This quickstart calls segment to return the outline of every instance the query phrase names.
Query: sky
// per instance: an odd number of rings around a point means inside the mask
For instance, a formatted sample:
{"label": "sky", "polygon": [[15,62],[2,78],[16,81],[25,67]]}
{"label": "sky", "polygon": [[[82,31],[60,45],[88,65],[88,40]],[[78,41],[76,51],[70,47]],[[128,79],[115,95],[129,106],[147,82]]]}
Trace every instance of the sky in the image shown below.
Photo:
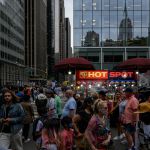
{"label": "sky", "polygon": [[73,49],[73,0],[64,0],[65,4],[65,17],[69,17],[71,25],[71,45]]}

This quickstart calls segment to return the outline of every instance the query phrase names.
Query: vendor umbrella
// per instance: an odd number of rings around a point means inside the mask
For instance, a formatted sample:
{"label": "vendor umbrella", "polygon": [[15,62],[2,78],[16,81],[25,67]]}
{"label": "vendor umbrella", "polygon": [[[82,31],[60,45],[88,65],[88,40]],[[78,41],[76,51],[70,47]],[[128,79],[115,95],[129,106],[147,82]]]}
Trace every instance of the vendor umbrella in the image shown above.
{"label": "vendor umbrella", "polygon": [[145,70],[150,69],[150,59],[146,58],[132,58],[134,59],[129,59],[118,65],[113,69],[122,70]]}
{"label": "vendor umbrella", "polygon": [[84,69],[89,70],[93,70],[94,68],[94,67],[91,62],[85,59],[85,58],[80,57],[78,58],[67,58],[62,60],[58,63],[55,65],[55,70],[58,71],[65,71],[74,70],[72,69],[77,70],[82,70]]}

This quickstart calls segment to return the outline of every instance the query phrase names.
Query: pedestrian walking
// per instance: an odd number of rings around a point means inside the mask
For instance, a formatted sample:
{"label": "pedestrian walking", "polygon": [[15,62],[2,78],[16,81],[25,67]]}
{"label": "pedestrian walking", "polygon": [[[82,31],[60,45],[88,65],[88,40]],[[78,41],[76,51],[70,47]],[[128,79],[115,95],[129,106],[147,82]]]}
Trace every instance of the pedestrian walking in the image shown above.
{"label": "pedestrian walking", "polygon": [[77,106],[75,99],[73,97],[73,91],[71,90],[67,90],[65,94],[68,100],[67,101],[63,109],[62,116],[62,118],[66,116],[71,117],[69,118],[73,118],[76,112]]}
{"label": "pedestrian walking", "polygon": [[12,91],[8,90],[4,92],[4,104],[1,106],[0,111],[0,121],[2,124],[2,126],[0,136],[0,145],[3,147],[8,149],[11,146],[12,149],[19,150],[23,150],[22,139],[22,126],[23,126],[22,122],[25,114],[24,115],[24,111],[21,105],[22,104],[17,103],[17,99],[15,95],[14,95]]}

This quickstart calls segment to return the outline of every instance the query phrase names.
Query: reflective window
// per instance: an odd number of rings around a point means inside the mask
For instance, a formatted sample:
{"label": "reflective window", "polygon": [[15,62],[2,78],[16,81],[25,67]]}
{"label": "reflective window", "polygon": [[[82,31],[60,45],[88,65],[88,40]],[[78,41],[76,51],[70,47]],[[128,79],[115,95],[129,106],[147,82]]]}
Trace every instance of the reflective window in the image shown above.
{"label": "reflective window", "polygon": [[74,28],[77,28],[82,27],[83,20],[82,19],[82,11],[74,11]]}
{"label": "reflective window", "polygon": [[134,3],[134,10],[141,10],[142,9],[142,5],[141,0],[135,0]]}
{"label": "reflective window", "polygon": [[149,17],[150,13],[149,11],[142,11],[142,27],[149,27],[149,24],[150,20],[149,22],[150,15]]}
{"label": "reflective window", "polygon": [[136,27],[141,27],[142,21],[141,23],[142,19],[141,16],[142,18],[141,13],[141,11],[134,11],[134,22],[133,26]]}
{"label": "reflective window", "polygon": [[134,28],[134,38],[138,38],[141,37],[141,28]]}
{"label": "reflective window", "polygon": [[141,0],[142,4],[142,10],[149,10],[150,8],[150,1],[148,0]]}
{"label": "reflective window", "polygon": [[[116,28],[110,28],[110,38],[113,42],[117,41],[117,37],[118,39],[117,34],[118,36],[117,31],[119,29]],[[113,44],[115,44],[114,42]]]}
{"label": "reflective window", "polygon": [[109,19],[109,11],[102,11],[102,27],[109,27],[109,22],[110,24]]}
{"label": "reflective window", "polygon": [[125,4],[123,0],[118,0],[118,7],[117,5],[118,9],[119,10],[123,11],[124,9],[124,4]]}
{"label": "reflective window", "polygon": [[101,0],[93,0],[93,10],[101,10]]}
{"label": "reflective window", "polygon": [[148,28],[142,28],[142,37],[148,37]]}
{"label": "reflective window", "polygon": [[73,3],[73,9],[76,10],[82,10],[82,0],[74,0]]}
{"label": "reflective window", "polygon": [[109,42],[110,44],[109,39],[110,41],[109,32],[109,28],[103,28],[102,33],[102,46],[109,46]]}
{"label": "reflective window", "polygon": [[85,11],[83,15],[83,27],[92,27],[92,11]]}
{"label": "reflective window", "polygon": [[92,0],[83,0],[83,10],[92,10]]}
{"label": "reflective window", "polygon": [[98,47],[99,45],[99,33],[96,33],[96,32],[91,29],[93,28],[90,29],[89,27],[88,29],[84,29],[83,32],[84,46],[87,47]]}
{"label": "reflective window", "polygon": [[82,30],[83,29],[74,29],[74,46],[82,46],[83,44]]}
{"label": "reflective window", "polygon": [[110,6],[109,0],[102,0],[102,10],[109,10]]}
{"label": "reflective window", "polygon": [[101,27],[101,11],[93,11],[93,27]]}
{"label": "reflective window", "polygon": [[96,43],[98,44],[95,44],[101,46],[101,34],[102,36],[101,28],[93,28],[93,30],[97,35],[98,38],[96,38]]}
{"label": "reflective window", "polygon": [[110,16],[110,27],[117,27],[117,22],[118,18],[117,15],[117,11],[111,11]]}
{"label": "reflective window", "polygon": [[110,0],[110,10],[117,10],[118,9],[117,4],[118,6],[117,1],[118,0]]}
{"label": "reflective window", "polygon": [[133,10],[134,2],[134,0],[126,0],[127,11],[128,10]]}

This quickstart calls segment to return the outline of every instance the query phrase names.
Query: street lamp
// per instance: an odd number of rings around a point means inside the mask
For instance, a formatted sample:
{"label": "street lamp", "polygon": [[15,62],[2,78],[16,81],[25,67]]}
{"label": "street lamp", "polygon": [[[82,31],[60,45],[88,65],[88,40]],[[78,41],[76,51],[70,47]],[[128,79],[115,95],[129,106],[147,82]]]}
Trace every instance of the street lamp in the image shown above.
{"label": "street lamp", "polygon": [[70,71],[68,71],[68,74],[71,75],[73,73]]}

